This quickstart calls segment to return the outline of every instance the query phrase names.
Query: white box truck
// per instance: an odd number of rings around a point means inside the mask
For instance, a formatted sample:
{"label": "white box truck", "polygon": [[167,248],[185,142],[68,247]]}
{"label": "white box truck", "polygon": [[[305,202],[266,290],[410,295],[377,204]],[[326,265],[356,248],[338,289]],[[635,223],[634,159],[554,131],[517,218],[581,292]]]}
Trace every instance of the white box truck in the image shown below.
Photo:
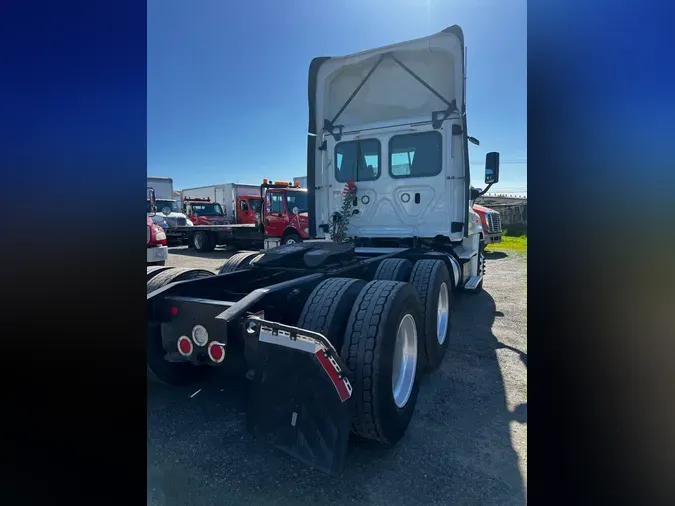
{"label": "white box truck", "polygon": [[237,197],[244,196],[260,196],[260,184],[251,184],[225,183],[213,185],[183,189],[182,191],[181,200],[193,198],[209,198],[211,202],[219,203],[224,210],[226,219],[233,223],[236,221],[235,209]]}
{"label": "white box truck", "polygon": [[147,187],[155,190],[155,199],[174,199],[173,180],[171,177],[147,176]]}

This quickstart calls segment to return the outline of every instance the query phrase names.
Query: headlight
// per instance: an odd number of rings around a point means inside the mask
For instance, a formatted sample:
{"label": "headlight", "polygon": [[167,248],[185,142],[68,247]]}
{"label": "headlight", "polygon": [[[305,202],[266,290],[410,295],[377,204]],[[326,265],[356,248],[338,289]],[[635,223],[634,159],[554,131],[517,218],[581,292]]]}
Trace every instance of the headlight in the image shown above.
{"label": "headlight", "polygon": [[166,233],[162,231],[163,232],[160,232],[156,233],[155,238],[156,241],[161,241],[166,239]]}

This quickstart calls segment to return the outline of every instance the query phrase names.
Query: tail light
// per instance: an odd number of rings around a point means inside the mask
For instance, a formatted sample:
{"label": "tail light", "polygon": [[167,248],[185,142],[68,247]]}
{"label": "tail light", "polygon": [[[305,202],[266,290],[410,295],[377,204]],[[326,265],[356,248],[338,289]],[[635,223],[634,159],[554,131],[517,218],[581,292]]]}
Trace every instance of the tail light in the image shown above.
{"label": "tail light", "polygon": [[191,340],[186,336],[181,336],[178,340],[177,346],[180,354],[186,357],[190,356],[193,351],[193,346]]}

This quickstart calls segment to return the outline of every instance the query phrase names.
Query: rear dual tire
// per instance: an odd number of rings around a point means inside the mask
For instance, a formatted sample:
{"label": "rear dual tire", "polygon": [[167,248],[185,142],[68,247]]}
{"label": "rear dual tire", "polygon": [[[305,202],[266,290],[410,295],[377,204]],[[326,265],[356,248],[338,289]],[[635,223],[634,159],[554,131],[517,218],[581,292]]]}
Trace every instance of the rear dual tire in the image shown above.
{"label": "rear dual tire", "polygon": [[[422,369],[420,359],[424,350],[422,338],[422,306],[415,289],[407,283],[379,280],[366,283],[359,279],[331,278],[320,283],[310,295],[303,309],[298,323],[299,327],[322,333],[340,353],[353,388],[354,411],[352,421],[352,432],[362,437],[390,444],[396,443],[404,434],[414,412]],[[403,341],[408,343],[407,353],[401,353]],[[407,339],[401,339],[401,327],[407,332]]]}
{"label": "rear dual tire", "polygon": [[416,262],[411,273],[410,282],[418,291],[424,311],[422,322],[423,328],[426,369],[430,371],[437,369],[440,365],[448,349],[450,338],[453,285],[450,275],[445,263],[440,260],[423,259]]}
{"label": "rear dual tire", "polygon": [[253,260],[262,255],[261,253],[257,252],[246,251],[244,252],[236,253],[229,258],[218,271],[218,274],[222,274],[230,272],[248,267]]}

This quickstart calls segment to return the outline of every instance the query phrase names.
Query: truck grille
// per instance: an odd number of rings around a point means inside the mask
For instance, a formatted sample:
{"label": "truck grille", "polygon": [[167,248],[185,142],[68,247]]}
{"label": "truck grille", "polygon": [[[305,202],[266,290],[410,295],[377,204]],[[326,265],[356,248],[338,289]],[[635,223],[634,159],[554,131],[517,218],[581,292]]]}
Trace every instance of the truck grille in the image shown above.
{"label": "truck grille", "polygon": [[496,213],[487,213],[486,218],[487,223],[488,227],[488,233],[501,233],[502,230],[501,225],[501,221],[500,214],[495,212]]}
{"label": "truck grille", "polygon": [[174,228],[178,226],[185,226],[186,224],[186,219],[184,218],[166,217],[165,220],[169,228]]}

